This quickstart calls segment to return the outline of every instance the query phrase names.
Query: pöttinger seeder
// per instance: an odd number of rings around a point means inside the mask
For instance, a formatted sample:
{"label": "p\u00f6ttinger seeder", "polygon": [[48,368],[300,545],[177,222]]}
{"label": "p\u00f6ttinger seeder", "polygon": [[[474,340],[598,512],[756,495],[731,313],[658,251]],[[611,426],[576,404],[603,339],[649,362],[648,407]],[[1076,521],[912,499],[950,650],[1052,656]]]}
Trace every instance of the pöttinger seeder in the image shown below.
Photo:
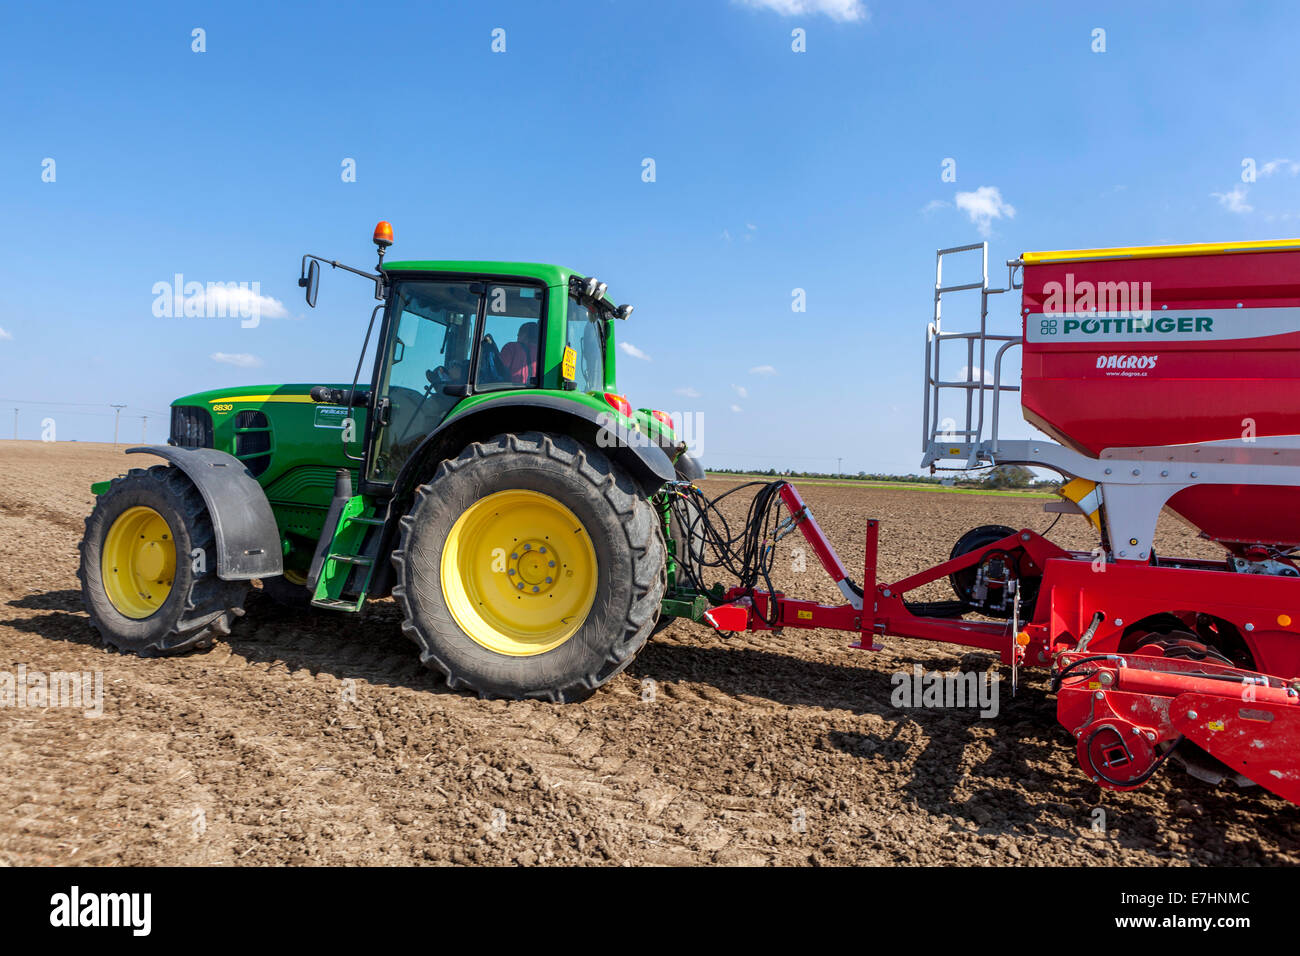
{"label": "p\u00f6ttinger seeder", "polygon": [[[1078,761],[1091,780],[1112,790],[1136,789],[1173,755],[1202,779],[1251,781],[1300,803],[1300,365],[1300,240],[1027,253],[1009,263],[1007,288],[989,288],[987,243],[938,251],[934,309],[926,340],[923,465],[933,468],[1019,465],[1052,470],[1067,479],[1051,509],[1081,513],[1097,530],[1100,545],[1092,552],[1065,551],[1035,531],[985,525],[964,535],[948,560],[899,582],[877,581],[878,522],[868,521],[863,585],[854,582],[792,485],[776,488],[790,515],[846,598],[840,606],[797,600],[745,580],[702,616],[716,630],[826,628],[856,632],[864,650],[885,634],[995,650],[1007,665],[1050,667],[1061,722],[1075,739]],[[1165,506],[1225,548],[1220,561],[1158,555],[1152,544],[1158,518]],[[1002,393],[1019,392],[1025,418],[1055,440],[1007,440],[998,437]],[[979,291],[979,328],[952,332],[941,327],[941,304],[951,294]],[[1021,334],[990,333],[988,299],[1014,290],[1021,292]],[[945,257],[982,255],[983,280],[944,285]],[[957,601],[909,602],[908,593],[948,576]],[[1003,383],[1003,359],[1021,348],[1021,384]],[[945,379],[942,354],[956,350],[964,373]],[[961,411],[942,419],[953,396]],[[678,515],[689,524],[696,508]]]}

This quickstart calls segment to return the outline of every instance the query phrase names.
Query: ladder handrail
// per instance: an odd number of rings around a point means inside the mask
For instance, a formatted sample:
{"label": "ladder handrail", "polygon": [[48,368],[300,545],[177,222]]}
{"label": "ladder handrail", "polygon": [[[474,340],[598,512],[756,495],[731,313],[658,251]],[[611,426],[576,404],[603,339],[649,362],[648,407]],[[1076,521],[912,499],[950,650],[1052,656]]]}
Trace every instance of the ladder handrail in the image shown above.
{"label": "ladder handrail", "polygon": [[[957,389],[964,395],[965,427],[945,430],[942,435],[963,438],[969,468],[974,465],[983,446],[988,399],[985,393],[992,392],[991,432],[990,439],[993,449],[997,448],[1000,419],[1000,398],[1003,391],[1020,391],[1020,386],[1002,383],[1002,360],[1011,348],[1022,343],[1024,334],[990,334],[988,322],[988,303],[991,296],[1019,289],[1024,284],[1015,282],[1020,260],[1007,260],[1008,276],[1006,288],[990,288],[988,280],[988,242],[977,242],[937,250],[933,316],[926,331],[923,415],[923,450],[926,464],[947,456],[939,449],[941,396],[944,389]],[[942,327],[942,297],[946,294],[975,290],[980,292],[979,321],[977,330],[947,332]],[[981,281],[943,285],[943,256],[974,251],[981,253]],[[947,380],[942,377],[942,345],[945,340],[965,343],[966,380]],[[992,383],[988,379],[987,363],[990,343],[1000,343],[995,354]]]}

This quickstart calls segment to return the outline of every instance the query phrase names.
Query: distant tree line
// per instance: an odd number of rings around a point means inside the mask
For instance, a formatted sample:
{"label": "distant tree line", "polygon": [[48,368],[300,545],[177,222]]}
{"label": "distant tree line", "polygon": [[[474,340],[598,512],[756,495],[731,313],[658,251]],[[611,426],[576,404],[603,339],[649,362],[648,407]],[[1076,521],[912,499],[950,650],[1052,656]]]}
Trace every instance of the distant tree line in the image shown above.
{"label": "distant tree line", "polygon": [[980,488],[1002,490],[1056,490],[1060,483],[1053,479],[1036,479],[1030,469],[1017,465],[1000,465],[986,471],[954,473],[950,476],[910,474],[906,475],[859,472],[855,474],[840,474],[823,472],[769,469],[745,469],[709,468],[708,473],[712,475],[751,476],[873,482],[884,483],[889,482],[938,485],[962,488]]}

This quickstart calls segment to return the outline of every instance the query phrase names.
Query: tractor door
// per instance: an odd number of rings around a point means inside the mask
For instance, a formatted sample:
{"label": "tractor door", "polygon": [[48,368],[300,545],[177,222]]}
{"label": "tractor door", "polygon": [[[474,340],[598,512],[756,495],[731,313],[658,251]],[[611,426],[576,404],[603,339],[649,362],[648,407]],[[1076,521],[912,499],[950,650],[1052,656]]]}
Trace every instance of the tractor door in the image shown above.
{"label": "tractor door", "polygon": [[541,353],[546,286],[522,281],[462,280],[402,280],[396,285],[374,402],[374,432],[371,437],[367,477],[374,482],[391,483],[419,444],[471,393],[540,386],[542,380]]}
{"label": "tractor door", "polygon": [[376,482],[391,483],[420,441],[440,423],[466,394],[478,323],[485,296],[482,284],[469,280],[405,280],[394,289],[387,341],[384,345],[374,404],[374,432],[371,438],[367,477]]}

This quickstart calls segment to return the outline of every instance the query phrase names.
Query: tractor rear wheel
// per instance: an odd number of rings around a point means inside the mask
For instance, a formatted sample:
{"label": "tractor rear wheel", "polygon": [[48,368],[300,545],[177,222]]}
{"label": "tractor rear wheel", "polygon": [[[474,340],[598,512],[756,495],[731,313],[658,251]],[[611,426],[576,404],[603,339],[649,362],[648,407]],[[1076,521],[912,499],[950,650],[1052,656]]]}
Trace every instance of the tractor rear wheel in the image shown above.
{"label": "tractor rear wheel", "polygon": [[598,450],[566,436],[531,432],[503,435],[468,446],[457,458],[441,462],[432,480],[418,489],[411,511],[401,520],[401,541],[392,558],[398,580],[393,592],[405,615],[403,631],[419,647],[422,662],[444,674],[451,688],[466,688],[484,697],[537,698],[560,702],[581,700],[625,668],[642,648],[656,622],[666,582],[666,551],[653,507],[630,476]]}
{"label": "tractor rear wheel", "polygon": [[215,538],[211,517],[199,492],[184,472],[168,465],[133,470],[111,482],[86,520],[78,574],[91,623],[108,645],[146,657],[171,655],[210,645],[215,637],[228,635],[234,618],[241,615],[247,582],[222,580],[217,576]]}

